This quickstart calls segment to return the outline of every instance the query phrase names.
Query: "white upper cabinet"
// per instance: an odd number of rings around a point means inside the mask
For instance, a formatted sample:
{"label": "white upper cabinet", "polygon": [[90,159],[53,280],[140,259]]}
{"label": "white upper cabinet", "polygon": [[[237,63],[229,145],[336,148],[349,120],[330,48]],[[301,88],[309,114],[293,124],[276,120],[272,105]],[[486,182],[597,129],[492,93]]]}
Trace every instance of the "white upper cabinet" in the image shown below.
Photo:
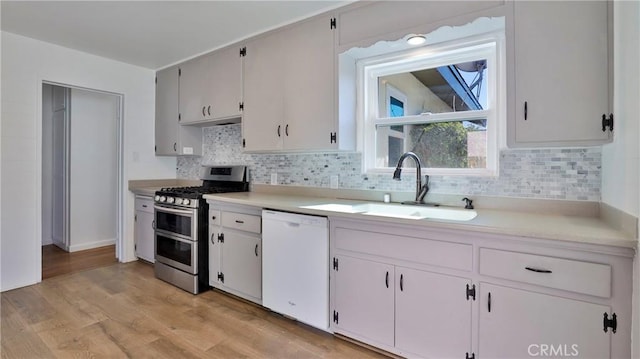
{"label": "white upper cabinet", "polygon": [[191,155],[200,155],[202,152],[202,129],[195,127],[180,126],[178,105],[179,99],[179,70],[178,65],[161,70],[156,73],[155,128],[155,155],[160,156]]}
{"label": "white upper cabinet", "polygon": [[280,35],[277,33],[253,40],[247,44],[246,49],[247,53],[244,59],[243,93],[244,103],[243,121],[242,128],[245,151],[264,150],[273,150],[281,148],[283,131],[282,127],[283,111],[283,82],[282,78],[284,71],[282,67],[283,47]]}
{"label": "white upper cabinet", "polygon": [[508,85],[514,91],[509,91],[511,97],[508,118],[509,146],[519,147],[595,145],[611,141],[611,130],[602,130],[602,115],[610,116],[610,68],[609,3],[605,1],[522,1],[516,1],[514,5],[513,32],[507,35],[512,37],[514,53],[513,60],[507,66],[513,66],[511,80]]}
{"label": "white upper cabinet", "polygon": [[277,151],[281,150],[300,151],[328,150],[339,149],[337,144],[336,81],[333,22],[331,16],[320,16],[259,38],[253,40],[247,43],[244,61],[244,90],[243,137],[246,151]]}
{"label": "white upper cabinet", "polygon": [[231,47],[195,58],[180,65],[180,97],[180,124],[189,124],[236,118],[240,117],[242,63],[239,47]]}

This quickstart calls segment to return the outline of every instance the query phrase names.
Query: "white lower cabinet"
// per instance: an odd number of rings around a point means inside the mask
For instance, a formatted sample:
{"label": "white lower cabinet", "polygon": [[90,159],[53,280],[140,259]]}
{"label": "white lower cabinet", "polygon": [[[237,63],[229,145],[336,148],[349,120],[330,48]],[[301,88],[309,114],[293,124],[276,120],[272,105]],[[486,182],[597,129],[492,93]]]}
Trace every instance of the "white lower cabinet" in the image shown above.
{"label": "white lower cabinet", "polygon": [[153,198],[146,196],[136,196],[135,201],[135,217],[134,232],[135,252],[137,257],[146,261],[153,263],[155,262],[155,252],[154,217]]}
{"label": "white lower cabinet", "polygon": [[611,330],[603,331],[603,317],[605,313],[610,314],[612,309],[608,306],[501,286],[484,283],[480,283],[479,352],[483,358],[502,358],[509,359],[543,357],[611,358]]}
{"label": "white lower cabinet", "polygon": [[261,298],[261,280],[262,276],[261,271],[262,264],[261,259],[261,241],[260,237],[252,234],[239,232],[234,230],[225,230],[221,256],[222,258],[220,270],[224,277],[223,286],[230,288],[254,298]]}
{"label": "white lower cabinet", "polygon": [[552,358],[569,357],[602,359],[609,358],[629,358],[631,354],[631,314],[633,249],[625,248],[477,233],[461,230],[427,229],[422,226],[381,224],[371,221],[331,218],[331,293],[332,331],[404,357],[415,358],[499,358],[510,359],[539,357]]}
{"label": "white lower cabinet", "polygon": [[254,207],[238,206],[229,206],[216,202],[209,202],[209,244],[208,248],[209,258],[209,284],[213,287],[235,295],[258,304],[262,304],[262,249],[260,209]]}
{"label": "white lower cabinet", "polygon": [[395,310],[395,347],[411,356],[416,356],[428,358],[464,358],[466,352],[471,353],[471,317],[473,297],[466,297],[466,286],[473,288],[470,279],[406,268],[399,266],[396,270]]}
{"label": "white lower cabinet", "polygon": [[395,347],[403,354],[411,357],[440,358],[458,358],[471,350],[471,300],[466,298],[466,284],[472,285],[469,279],[433,273],[345,256],[335,256],[338,270],[335,270],[334,319],[335,326],[339,331],[345,331],[361,339],[369,340],[387,347]]}
{"label": "white lower cabinet", "polygon": [[337,255],[336,257],[338,270],[336,272],[334,264],[334,289],[333,293],[334,301],[333,322],[339,331],[344,331],[375,343],[393,347],[394,341],[394,285],[395,275],[393,266],[372,261]]}

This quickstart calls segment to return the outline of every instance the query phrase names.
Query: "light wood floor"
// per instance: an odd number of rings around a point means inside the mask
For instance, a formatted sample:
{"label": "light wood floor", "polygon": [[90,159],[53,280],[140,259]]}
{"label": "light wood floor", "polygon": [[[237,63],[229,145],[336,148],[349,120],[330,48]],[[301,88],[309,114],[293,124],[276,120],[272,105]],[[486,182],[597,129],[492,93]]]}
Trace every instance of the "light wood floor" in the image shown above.
{"label": "light wood floor", "polygon": [[1,358],[126,358],[382,358],[383,356],[335,337],[216,291],[209,291],[195,296],[154,278],[152,265],[137,262],[124,264],[118,263],[110,266],[54,277],[35,285],[1,293]]}
{"label": "light wood floor", "polygon": [[42,246],[42,278],[45,279],[64,274],[101,267],[117,263],[115,255],[115,245],[106,246],[98,248],[70,253],[66,252],[55,245],[54,244]]}

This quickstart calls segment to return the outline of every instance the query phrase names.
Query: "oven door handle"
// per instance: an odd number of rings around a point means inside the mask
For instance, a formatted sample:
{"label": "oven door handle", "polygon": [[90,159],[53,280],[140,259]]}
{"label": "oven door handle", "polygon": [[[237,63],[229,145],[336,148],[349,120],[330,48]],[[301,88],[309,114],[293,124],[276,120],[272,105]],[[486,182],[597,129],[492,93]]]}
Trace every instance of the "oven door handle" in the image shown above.
{"label": "oven door handle", "polygon": [[193,210],[186,210],[176,209],[160,206],[154,205],[154,209],[158,211],[176,214],[183,215],[192,216],[193,214]]}
{"label": "oven door handle", "polygon": [[194,245],[192,244],[197,243],[192,240],[189,240],[170,235],[166,235],[161,233],[162,236],[168,239],[187,244],[189,244]]}

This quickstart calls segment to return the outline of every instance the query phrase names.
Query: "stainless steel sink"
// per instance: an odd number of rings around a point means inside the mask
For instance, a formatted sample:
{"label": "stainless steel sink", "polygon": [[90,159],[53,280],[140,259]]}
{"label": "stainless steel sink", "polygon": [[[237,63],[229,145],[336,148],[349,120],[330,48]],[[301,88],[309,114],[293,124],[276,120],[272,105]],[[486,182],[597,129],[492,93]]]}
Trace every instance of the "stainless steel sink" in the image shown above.
{"label": "stainless steel sink", "polygon": [[365,215],[409,219],[436,219],[458,221],[469,221],[477,216],[477,212],[473,210],[441,207],[430,207],[411,205],[383,204],[379,203],[370,203],[353,205],[343,204],[328,203],[308,206],[301,206],[300,208],[346,213],[357,213]]}

